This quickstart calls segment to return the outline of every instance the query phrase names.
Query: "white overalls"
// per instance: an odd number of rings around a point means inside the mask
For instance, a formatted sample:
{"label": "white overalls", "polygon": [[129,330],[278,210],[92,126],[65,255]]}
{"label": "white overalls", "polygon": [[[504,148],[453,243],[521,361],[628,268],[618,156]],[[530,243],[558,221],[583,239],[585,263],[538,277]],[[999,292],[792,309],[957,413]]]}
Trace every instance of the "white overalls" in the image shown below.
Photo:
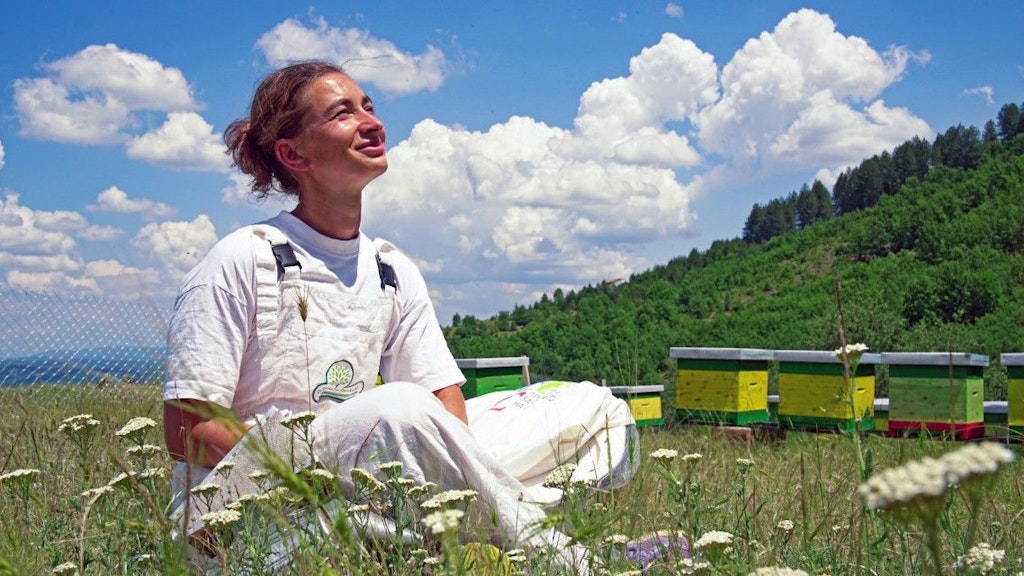
{"label": "white overalls", "polygon": [[[394,308],[395,288],[383,284],[380,297],[374,298],[327,290],[300,277],[300,266],[278,264],[269,245],[287,245],[287,239],[272,226],[255,226],[254,233],[268,242],[267,250],[257,250],[257,339],[261,361],[260,395],[269,405],[286,412],[310,410],[318,414],[312,425],[313,451],[321,465],[343,478],[356,466],[377,474],[380,465],[394,460],[403,463],[403,476],[419,484],[434,482],[443,489],[470,489],[479,493],[474,507],[484,506],[496,520],[504,538],[513,545],[559,550],[565,563],[583,564],[578,551],[566,546],[567,538],[558,532],[537,530],[546,513],[539,505],[521,499],[526,490],[474,437],[469,428],[449,412],[431,392],[419,384],[396,382],[375,386],[387,331]],[[207,470],[193,466],[193,485],[216,480],[215,472],[201,479]],[[377,241],[380,260],[386,265],[391,245]],[[299,299],[305,299],[306,318],[300,312]]]}

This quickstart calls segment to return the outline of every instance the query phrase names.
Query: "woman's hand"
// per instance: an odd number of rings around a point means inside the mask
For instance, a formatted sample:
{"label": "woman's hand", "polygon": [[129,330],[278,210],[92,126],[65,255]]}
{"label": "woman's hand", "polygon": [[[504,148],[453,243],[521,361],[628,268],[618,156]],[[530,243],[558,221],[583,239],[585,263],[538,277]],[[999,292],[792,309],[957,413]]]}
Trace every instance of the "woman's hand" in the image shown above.
{"label": "woman's hand", "polygon": [[228,414],[224,408],[211,403],[193,400],[173,400],[164,402],[164,424],[165,440],[170,454],[174,459],[213,468],[237,443],[246,432],[246,426]]}

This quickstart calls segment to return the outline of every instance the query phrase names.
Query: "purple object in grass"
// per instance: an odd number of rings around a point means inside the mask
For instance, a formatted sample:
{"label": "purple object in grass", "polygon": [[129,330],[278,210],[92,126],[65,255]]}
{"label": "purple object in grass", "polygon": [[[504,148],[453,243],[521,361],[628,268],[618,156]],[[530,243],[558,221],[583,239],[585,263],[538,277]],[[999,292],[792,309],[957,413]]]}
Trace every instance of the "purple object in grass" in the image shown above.
{"label": "purple object in grass", "polygon": [[660,559],[669,558],[682,558],[689,557],[689,545],[687,540],[681,532],[665,531],[658,531],[633,540],[627,543],[625,555],[628,559],[636,560],[642,570],[646,570],[651,564]]}

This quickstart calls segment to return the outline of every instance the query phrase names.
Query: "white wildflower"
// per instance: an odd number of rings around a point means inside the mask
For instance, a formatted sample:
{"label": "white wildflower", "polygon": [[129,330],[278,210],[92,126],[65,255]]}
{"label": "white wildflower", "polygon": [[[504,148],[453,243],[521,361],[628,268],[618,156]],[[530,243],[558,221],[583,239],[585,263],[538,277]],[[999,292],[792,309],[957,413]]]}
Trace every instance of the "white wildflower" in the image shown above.
{"label": "white wildflower", "polygon": [[300,428],[304,429],[316,418],[316,414],[311,411],[303,411],[286,417],[281,420],[281,424],[286,427],[293,430]]}
{"label": "white wildflower", "polygon": [[748,576],[809,576],[808,573],[802,570],[785,567],[761,567],[752,572],[750,572]]}
{"label": "white wildflower", "polygon": [[226,528],[231,526],[238,522],[241,518],[241,514],[235,510],[226,509],[224,510],[206,513],[199,518],[205,525],[215,529]]}
{"label": "white wildflower", "polygon": [[1005,556],[1005,551],[994,549],[987,542],[981,542],[970,549],[965,555],[958,557],[955,567],[976,572],[983,576],[987,575],[995,569],[996,565],[1001,564]]}
{"label": "white wildflower", "polygon": [[678,456],[678,451],[671,449],[661,448],[651,453],[650,457],[657,462],[661,462],[666,464],[669,463]]}
{"label": "white wildflower", "polygon": [[56,566],[52,570],[52,574],[57,575],[72,575],[78,573],[78,567],[76,563],[72,562],[65,562]]}
{"label": "white wildflower", "polygon": [[150,418],[146,417],[134,417],[127,422],[124,426],[115,433],[116,437],[127,438],[134,438],[145,434],[145,432],[157,426],[156,422]]}
{"label": "white wildflower", "polygon": [[233,461],[227,460],[223,460],[215,466],[213,470],[222,476],[225,476],[234,468],[235,464]]}
{"label": "white wildflower", "polygon": [[543,486],[550,488],[562,488],[568,485],[576,468],[576,464],[567,463],[556,467],[552,472],[547,475],[543,482]]}
{"label": "white wildflower", "polygon": [[86,490],[80,494],[86,500],[94,502],[102,496],[113,492],[113,488],[109,485],[105,485],[99,487]]}
{"label": "white wildflower", "polygon": [[63,419],[58,427],[58,430],[69,434],[76,432],[89,431],[95,429],[100,424],[99,420],[95,419],[92,414],[80,414]]}
{"label": "white wildflower", "polygon": [[628,543],[629,539],[628,537],[622,534],[614,534],[608,536],[604,538],[604,543],[612,545],[624,545]]}
{"label": "white wildflower", "polygon": [[311,468],[304,470],[304,473],[311,478],[321,481],[331,481],[335,479],[335,475],[328,470],[321,468]]}
{"label": "white wildflower", "polygon": [[159,446],[150,444],[143,444],[141,445],[134,445],[127,448],[126,451],[128,455],[145,457],[152,456],[161,453],[163,449]]}
{"label": "white wildflower", "polygon": [[742,458],[736,458],[736,462],[740,467],[745,469],[754,466],[754,461],[750,459]]}
{"label": "white wildflower", "polygon": [[205,483],[195,486],[190,489],[190,494],[197,496],[211,496],[217,493],[221,488],[220,484],[212,483]]}
{"label": "white wildflower", "polygon": [[711,564],[707,561],[703,559],[690,557],[686,557],[679,560],[676,564],[676,570],[678,574],[685,575],[702,574],[711,568]]}
{"label": "white wildflower", "polygon": [[433,534],[441,534],[450,531],[457,530],[464,515],[463,511],[456,509],[450,509],[446,510],[440,510],[429,514],[421,521],[430,529]]}
{"label": "white wildflower", "polygon": [[842,360],[845,351],[846,356],[852,361],[859,359],[869,348],[864,343],[857,343],[855,344],[848,344],[844,347],[836,349],[833,353],[838,359]]}
{"label": "white wildflower", "polygon": [[398,461],[392,461],[382,464],[378,467],[384,474],[390,478],[395,478],[401,475],[403,468],[403,464]]}
{"label": "white wildflower", "polygon": [[505,552],[505,555],[511,563],[519,563],[523,562],[527,559],[527,555],[525,550],[521,548],[515,548]]}
{"label": "white wildflower", "polygon": [[468,504],[474,501],[479,493],[472,490],[449,490],[440,493],[423,502],[420,506],[425,510],[432,510],[436,511],[453,508],[456,504]]}
{"label": "white wildflower", "polygon": [[723,531],[709,531],[702,535],[694,544],[694,548],[698,550],[707,548],[722,547],[729,547],[732,545],[734,536],[731,533]]}
{"label": "white wildflower", "polygon": [[794,528],[794,524],[793,521],[786,519],[779,521],[777,525],[777,529],[787,533],[791,532]]}
{"label": "white wildflower", "polygon": [[687,454],[682,457],[682,461],[689,463],[694,463],[699,462],[703,458],[702,454],[698,453],[690,453],[692,454]]}
{"label": "white wildflower", "polygon": [[386,489],[385,485],[378,480],[368,471],[362,468],[351,468],[350,475],[354,483],[357,487],[361,488],[371,495],[381,493]]}
{"label": "white wildflower", "polygon": [[30,484],[36,480],[40,473],[40,470],[36,469],[15,469],[17,470],[0,475],[0,485],[10,483],[12,484],[16,482],[25,485]]}

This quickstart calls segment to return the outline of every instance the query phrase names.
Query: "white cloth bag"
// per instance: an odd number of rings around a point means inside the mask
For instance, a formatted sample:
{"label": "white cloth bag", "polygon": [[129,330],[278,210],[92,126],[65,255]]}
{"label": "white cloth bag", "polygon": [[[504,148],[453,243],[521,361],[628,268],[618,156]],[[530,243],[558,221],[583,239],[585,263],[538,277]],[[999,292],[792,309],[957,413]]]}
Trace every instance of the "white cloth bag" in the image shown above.
{"label": "white cloth bag", "polygon": [[467,400],[467,412],[471,431],[480,444],[492,454],[498,462],[525,486],[531,499],[545,507],[559,502],[561,490],[543,485],[545,479],[558,465],[571,464],[577,466],[571,480],[589,483],[597,488],[612,489],[625,485],[632,477],[639,465],[639,437],[633,416],[627,403],[611,394],[609,389],[590,382],[544,381],[515,390],[494,392]]}

